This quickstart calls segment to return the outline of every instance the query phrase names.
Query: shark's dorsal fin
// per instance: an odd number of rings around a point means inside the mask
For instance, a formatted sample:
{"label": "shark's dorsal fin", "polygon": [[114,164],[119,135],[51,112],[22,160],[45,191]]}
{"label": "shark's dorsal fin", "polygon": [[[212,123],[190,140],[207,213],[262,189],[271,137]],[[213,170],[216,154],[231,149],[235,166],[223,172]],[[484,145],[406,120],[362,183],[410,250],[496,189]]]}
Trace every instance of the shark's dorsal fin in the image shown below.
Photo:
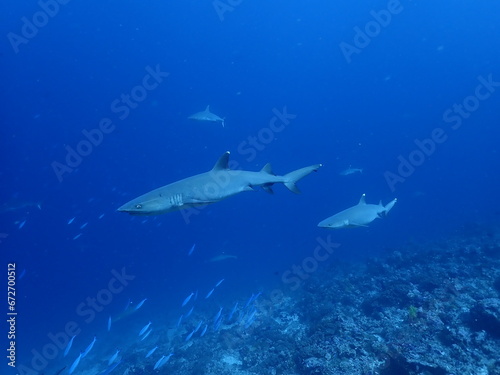
{"label": "shark's dorsal fin", "polygon": [[210,112],[209,106],[208,104],[205,110],[205,112]]}
{"label": "shark's dorsal fin", "polygon": [[268,163],[261,169],[261,173],[262,172],[273,175],[273,176],[275,175],[272,169],[272,167],[270,163]]}
{"label": "shark's dorsal fin", "polygon": [[358,205],[366,205],[365,198],[365,194],[363,194],[362,197],[361,197],[359,202]]}
{"label": "shark's dorsal fin", "polygon": [[221,170],[225,170],[229,169],[229,165],[228,165],[230,153],[229,151],[226,151],[219,159],[214,166],[212,170],[213,171]]}

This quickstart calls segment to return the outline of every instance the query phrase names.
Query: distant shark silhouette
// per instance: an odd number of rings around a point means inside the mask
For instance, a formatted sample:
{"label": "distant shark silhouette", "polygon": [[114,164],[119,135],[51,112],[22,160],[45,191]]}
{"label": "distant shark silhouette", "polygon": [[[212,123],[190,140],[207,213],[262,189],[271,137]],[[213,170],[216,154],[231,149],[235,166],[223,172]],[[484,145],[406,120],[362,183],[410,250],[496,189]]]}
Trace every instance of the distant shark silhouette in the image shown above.
{"label": "distant shark silhouette", "polygon": [[225,126],[225,120],[222,118],[211,112],[210,111],[209,106],[208,104],[206,108],[204,111],[198,112],[188,117],[188,119],[196,120],[200,121],[217,122],[221,122],[223,127]]}
{"label": "distant shark silhouette", "polygon": [[41,204],[40,202],[25,201],[15,198],[13,198],[8,201],[0,204],[0,213],[6,213],[11,211],[24,210],[28,211],[27,210],[32,207],[36,207],[40,210],[42,209]]}
{"label": "distant shark silhouette", "polygon": [[350,167],[344,170],[339,173],[340,175],[345,176],[357,173],[363,173],[363,169],[361,168],[354,168]]}
{"label": "distant shark silhouette", "polygon": [[278,176],[273,173],[270,164],[266,164],[261,171],[256,172],[240,170],[229,170],[229,150],[219,158],[212,170],[184,179],[156,189],[130,201],[119,208],[119,212],[126,212],[132,215],[158,215],[182,209],[206,205],[217,202],[244,191],[253,191],[255,187],[261,186],[268,194],[273,192],[271,186],[276,183],[282,183],[292,192],[299,193],[296,182],[321,167],[321,163],[299,169],[282,176]]}
{"label": "distant shark silhouette", "polygon": [[377,218],[379,218],[386,214],[390,211],[397,201],[397,198],[390,202],[385,206],[383,206],[381,201],[378,205],[372,204],[366,204],[365,199],[365,194],[363,194],[358,204],[340,212],[322,221],[318,225],[318,227],[336,229],[350,227],[355,227],[366,226]]}
{"label": "distant shark silhouette", "polygon": [[209,261],[210,262],[218,262],[233,259],[237,259],[237,256],[233,255],[226,254],[222,253],[223,254],[220,254],[211,258]]}

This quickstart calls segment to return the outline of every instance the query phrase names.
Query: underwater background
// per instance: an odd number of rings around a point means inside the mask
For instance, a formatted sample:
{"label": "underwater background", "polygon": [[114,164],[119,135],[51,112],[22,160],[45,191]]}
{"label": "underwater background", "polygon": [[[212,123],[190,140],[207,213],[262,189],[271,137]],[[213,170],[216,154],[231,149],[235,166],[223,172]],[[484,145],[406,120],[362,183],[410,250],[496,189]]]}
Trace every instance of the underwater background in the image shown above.
{"label": "underwater background", "polygon": [[[283,313],[301,320],[305,331],[318,322],[309,314],[314,305],[362,289],[362,282],[343,289],[332,289],[332,280],[364,267],[373,257],[382,259],[395,251],[422,253],[438,242],[488,240],[489,254],[478,244],[478,257],[492,257],[486,264],[498,265],[500,207],[498,203],[499,174],[500,30],[498,25],[499,3],[491,1],[360,1],[356,2],[227,0],[201,1],[31,1],[2,3],[0,62],[2,67],[0,257],[7,302],[7,264],[16,263],[15,366],[4,356],[0,374],[67,374],[80,353],[97,337],[92,349],[73,370],[73,374],[124,373],[234,374],[273,373],[283,374],[342,373],[331,360],[321,368],[297,355],[299,348],[289,349],[295,360],[289,365],[252,362],[231,353],[233,360],[220,361],[220,356],[250,347],[263,355],[274,355],[265,347],[257,347],[254,340],[274,342],[271,310],[262,306],[280,305]],[[124,203],[155,188],[211,169],[226,150],[239,170],[258,171],[268,162],[279,176],[302,167],[322,162],[320,170],[298,182],[301,194],[297,196],[278,183],[272,196],[259,188],[200,209],[188,218],[179,211],[158,216],[132,216],[115,211]],[[399,201],[387,216],[363,228],[331,230],[316,227],[320,221],[357,203],[363,193],[369,203]],[[380,365],[351,373],[419,373],[404,360],[395,367]],[[189,116],[209,106],[226,124],[189,120]],[[314,259],[314,251],[322,240],[337,244],[324,260]],[[425,303],[411,300],[398,307],[415,318],[412,308],[430,310]],[[67,322],[75,322],[78,332],[66,357],[63,353],[70,337]],[[208,326],[207,335],[187,338],[200,320]],[[491,334],[490,360],[500,351],[496,327]],[[110,294],[110,282],[124,272],[130,277]],[[296,265],[307,269],[299,284],[290,280]],[[492,298],[500,298],[493,284],[499,275],[496,265],[490,273]],[[1,341],[7,353],[12,340],[7,338],[10,323],[5,323]],[[153,331],[142,341],[138,333],[151,320]],[[161,356],[173,352],[172,359],[153,370]],[[337,333],[320,338],[333,349]],[[454,373],[457,368],[441,368],[432,374]],[[362,173],[340,174],[350,167],[363,169]],[[308,292],[316,296],[308,303],[298,304]],[[182,306],[184,299],[197,290],[198,297]],[[385,277],[382,270],[371,270],[373,279]],[[120,348],[114,368],[107,361]],[[500,325],[500,307],[497,314],[489,326]],[[179,322],[180,315],[186,316],[191,304],[194,315]],[[453,258],[457,247],[443,245]],[[486,373],[476,357],[476,373]],[[146,360],[145,354],[157,345],[159,349]],[[225,369],[212,367],[215,361],[227,365]],[[214,318],[222,306],[222,323]],[[486,371],[500,373],[498,363]],[[339,353],[331,355],[339,360],[350,361]],[[7,303],[3,303],[2,312],[7,321]],[[208,299],[206,294],[224,279]],[[443,283],[452,277],[435,276]],[[467,273],[469,281],[481,276]],[[236,302],[235,315],[227,319]],[[469,340],[464,346],[481,345]],[[454,345],[443,339],[444,348]],[[225,348],[229,336],[234,343]]]}

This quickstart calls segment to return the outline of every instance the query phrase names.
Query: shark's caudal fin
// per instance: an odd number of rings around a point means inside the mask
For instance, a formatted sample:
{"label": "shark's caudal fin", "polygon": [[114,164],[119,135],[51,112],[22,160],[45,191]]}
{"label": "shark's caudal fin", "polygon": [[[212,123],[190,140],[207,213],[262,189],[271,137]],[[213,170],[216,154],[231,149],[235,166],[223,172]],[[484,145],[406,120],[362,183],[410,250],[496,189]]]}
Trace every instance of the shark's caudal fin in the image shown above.
{"label": "shark's caudal fin", "polygon": [[311,173],[311,172],[316,171],[323,165],[321,164],[317,164],[307,167],[305,167],[289,173],[284,176],[285,182],[284,180],[284,185],[291,191],[297,194],[301,192],[296,185],[297,181]]}

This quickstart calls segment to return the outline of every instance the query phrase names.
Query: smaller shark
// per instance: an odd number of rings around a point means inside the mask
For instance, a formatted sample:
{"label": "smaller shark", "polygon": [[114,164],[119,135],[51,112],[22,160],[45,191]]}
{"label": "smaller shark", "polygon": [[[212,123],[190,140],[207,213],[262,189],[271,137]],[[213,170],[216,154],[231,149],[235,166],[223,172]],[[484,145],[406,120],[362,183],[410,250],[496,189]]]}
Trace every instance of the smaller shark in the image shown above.
{"label": "smaller shark", "polygon": [[15,198],[13,198],[8,201],[0,204],[0,213],[6,213],[12,211],[16,211],[21,210],[28,211],[32,207],[36,207],[40,210],[42,209],[41,204],[40,202],[26,201]]}
{"label": "smaller shark", "polygon": [[237,256],[233,255],[226,254],[222,253],[223,254],[220,254],[211,258],[209,261],[212,262],[218,262],[233,259],[237,259]]}
{"label": "smaller shark", "polygon": [[397,201],[397,198],[390,202],[385,206],[383,206],[381,201],[378,205],[372,204],[367,204],[365,201],[365,194],[363,194],[358,204],[340,212],[322,221],[318,225],[318,227],[336,229],[350,227],[355,227],[366,226],[377,218],[379,218],[386,214],[390,211]]}
{"label": "smaller shark", "polygon": [[188,117],[188,119],[196,120],[201,121],[217,122],[221,122],[221,123],[224,128],[225,124],[225,119],[220,117],[215,114],[211,112],[210,111],[209,106],[208,104],[206,108],[204,111],[198,112]]}
{"label": "smaller shark", "polygon": [[344,170],[339,173],[340,175],[345,176],[357,173],[362,173],[363,171],[363,169],[361,168],[354,168],[350,167]]}

